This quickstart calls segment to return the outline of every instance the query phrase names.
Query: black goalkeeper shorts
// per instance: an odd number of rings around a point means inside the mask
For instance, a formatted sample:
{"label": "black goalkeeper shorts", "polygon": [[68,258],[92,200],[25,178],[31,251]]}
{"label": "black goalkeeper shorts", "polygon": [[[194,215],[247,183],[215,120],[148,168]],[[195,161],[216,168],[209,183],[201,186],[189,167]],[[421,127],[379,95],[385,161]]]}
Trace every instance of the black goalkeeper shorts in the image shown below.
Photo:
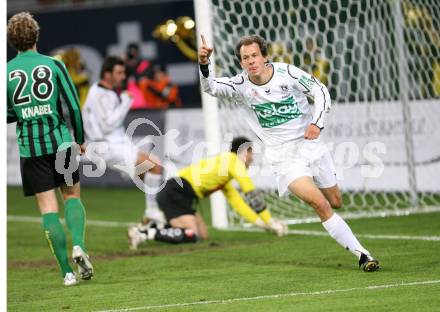
{"label": "black goalkeeper shorts", "polygon": [[64,168],[68,169],[71,161],[71,168],[77,168],[74,170],[68,170],[68,173],[63,173],[63,171],[57,172],[56,161],[57,155],[56,153],[44,155],[36,157],[25,158],[21,157],[20,160],[20,165],[23,190],[25,196],[30,196],[56,188],[63,185],[73,185],[79,182],[79,178],[78,163],[75,157],[71,157],[72,151],[70,147],[69,149],[59,152],[59,157],[60,161],[64,162]]}
{"label": "black goalkeeper shorts", "polygon": [[162,190],[157,194],[157,201],[160,208],[164,213],[167,220],[168,221],[183,215],[195,215],[196,211],[193,207],[194,202],[198,199],[191,185],[186,179],[180,178],[182,182],[182,186],[179,185],[175,178],[170,178],[172,179],[167,180],[166,184]]}

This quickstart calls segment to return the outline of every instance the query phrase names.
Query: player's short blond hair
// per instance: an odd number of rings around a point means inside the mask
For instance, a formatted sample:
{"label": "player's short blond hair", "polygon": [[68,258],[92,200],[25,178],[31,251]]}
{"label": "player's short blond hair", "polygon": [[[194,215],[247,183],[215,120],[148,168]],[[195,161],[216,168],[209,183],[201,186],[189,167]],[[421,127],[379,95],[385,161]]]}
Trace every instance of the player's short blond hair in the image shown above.
{"label": "player's short blond hair", "polygon": [[25,51],[32,48],[38,41],[40,28],[37,22],[29,12],[22,12],[14,15],[9,19],[7,26],[7,38],[8,42],[11,46],[19,51]]}

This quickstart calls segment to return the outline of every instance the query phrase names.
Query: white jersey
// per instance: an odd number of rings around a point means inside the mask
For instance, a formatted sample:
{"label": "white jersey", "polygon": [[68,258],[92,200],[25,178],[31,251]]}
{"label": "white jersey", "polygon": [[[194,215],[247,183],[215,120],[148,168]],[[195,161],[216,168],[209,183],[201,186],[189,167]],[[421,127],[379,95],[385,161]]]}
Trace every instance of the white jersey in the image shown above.
{"label": "white jersey", "polygon": [[[227,77],[217,78],[212,74],[211,66],[209,66],[209,74],[206,78],[201,71],[201,84],[204,91],[216,97],[223,97],[244,105],[249,113],[245,117],[250,127],[266,146],[278,146],[303,138],[307,125],[314,124],[322,129],[324,125],[324,118],[331,105],[331,100],[326,86],[305,72],[295,66],[284,63],[269,63],[265,66],[273,66],[273,75],[267,83],[260,85],[251,82],[248,75],[245,71],[231,78]],[[312,96],[314,100],[314,110],[307,100],[307,96]]]}
{"label": "white jersey", "polygon": [[123,122],[130,108],[132,100],[125,92],[120,96],[113,90],[108,89],[97,83],[94,83],[90,89],[85,103],[82,112],[83,121],[86,139],[93,142],[103,141],[112,142],[123,142],[125,139],[125,130],[123,124]]}

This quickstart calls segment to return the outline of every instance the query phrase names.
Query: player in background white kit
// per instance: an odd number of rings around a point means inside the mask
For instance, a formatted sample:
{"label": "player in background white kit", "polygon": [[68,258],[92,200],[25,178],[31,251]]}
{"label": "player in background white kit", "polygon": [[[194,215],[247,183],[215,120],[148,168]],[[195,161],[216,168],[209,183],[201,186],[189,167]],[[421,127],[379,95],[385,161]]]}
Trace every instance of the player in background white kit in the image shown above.
{"label": "player in background white kit", "polygon": [[[271,162],[277,179],[280,197],[289,191],[310,205],[321,219],[322,224],[332,238],[358,258],[360,267],[365,271],[376,271],[379,267],[379,263],[359,242],[347,224],[332,208],[341,208],[342,198],[336,180],[336,173],[331,155],[319,138],[320,133],[324,126],[325,116],[330,107],[331,101],[327,88],[313,77],[296,67],[285,63],[269,63],[267,56],[267,45],[263,38],[254,35],[242,37],[236,47],[235,53],[240,62],[243,72],[233,77],[215,78],[208,60],[213,50],[207,44],[202,34],[202,44],[198,52],[202,90],[214,96],[221,97],[239,103],[245,107],[248,114],[244,117],[252,130],[262,141],[265,146],[266,156]],[[315,98],[313,107],[307,103],[307,95]]]}
{"label": "player in background white kit", "polygon": [[[102,66],[100,76],[100,81],[92,85],[87,96],[86,101],[82,110],[82,114],[87,143],[96,142],[103,142],[108,147],[107,151],[98,155],[106,161],[106,165],[112,167],[119,165],[130,166],[134,170],[135,166],[145,162],[149,168],[148,172],[138,174],[145,184],[153,190],[159,187],[162,181],[162,168],[158,159],[152,155],[148,155],[137,148],[125,134],[125,130],[123,122],[130,108],[132,101],[131,95],[127,92],[123,92],[119,95],[115,89],[122,87],[120,86],[126,77],[125,72],[125,66],[123,60],[117,57],[110,56],[105,59]],[[144,215],[144,219],[149,219],[157,222],[164,223],[165,219],[162,212],[157,205],[155,192],[146,190],[146,207]]]}

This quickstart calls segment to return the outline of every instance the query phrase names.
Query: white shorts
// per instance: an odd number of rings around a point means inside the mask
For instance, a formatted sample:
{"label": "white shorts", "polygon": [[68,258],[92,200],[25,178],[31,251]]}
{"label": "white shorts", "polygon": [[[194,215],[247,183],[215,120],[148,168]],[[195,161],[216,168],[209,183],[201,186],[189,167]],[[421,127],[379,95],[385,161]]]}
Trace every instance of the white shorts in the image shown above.
{"label": "white shorts", "polygon": [[93,142],[92,144],[96,146],[94,151],[98,156],[104,160],[107,168],[111,168],[120,171],[122,175],[127,175],[130,177],[134,176],[138,155],[139,149],[131,142],[127,140],[122,141],[114,142]]}
{"label": "white shorts", "polygon": [[286,144],[282,146],[267,148],[265,154],[272,164],[272,168],[277,179],[279,196],[283,196],[287,194],[289,184],[298,178],[308,176],[313,178],[318,188],[328,188],[336,185],[336,170],[332,158],[328,149],[322,142],[314,140],[303,140]]}

